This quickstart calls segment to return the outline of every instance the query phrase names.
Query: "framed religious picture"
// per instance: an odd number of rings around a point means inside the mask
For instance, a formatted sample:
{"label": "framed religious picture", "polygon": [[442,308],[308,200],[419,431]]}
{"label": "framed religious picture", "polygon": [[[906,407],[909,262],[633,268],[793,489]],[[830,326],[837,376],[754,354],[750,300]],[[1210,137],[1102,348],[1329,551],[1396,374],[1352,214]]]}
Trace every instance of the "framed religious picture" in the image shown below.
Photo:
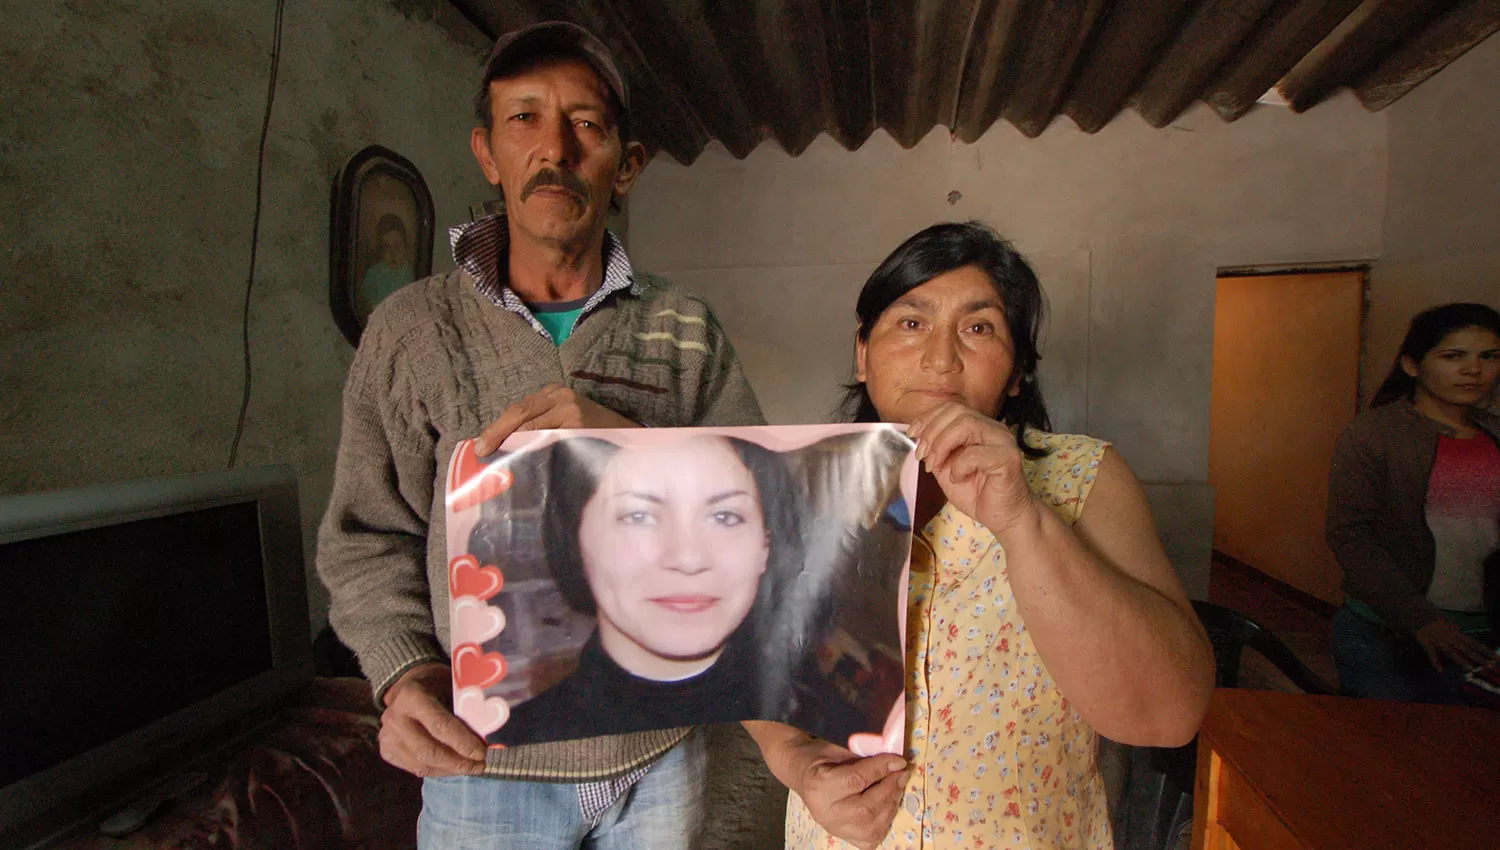
{"label": "framed religious picture", "polygon": [[330,242],[330,305],[337,325],[350,344],[357,345],[370,314],[380,302],[402,286],[431,274],[434,215],[432,197],[418,169],[408,160],[382,146],[369,146],[353,156],[334,180]]}

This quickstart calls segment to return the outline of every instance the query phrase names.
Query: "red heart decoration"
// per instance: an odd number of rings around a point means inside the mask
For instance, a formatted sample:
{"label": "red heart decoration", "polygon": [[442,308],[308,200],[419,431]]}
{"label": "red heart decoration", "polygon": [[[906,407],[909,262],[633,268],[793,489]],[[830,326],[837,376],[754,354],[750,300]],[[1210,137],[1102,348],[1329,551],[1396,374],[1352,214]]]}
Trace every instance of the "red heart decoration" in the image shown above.
{"label": "red heart decoration", "polygon": [[454,512],[460,512],[476,506],[508,490],[514,481],[513,473],[507,468],[498,464],[482,462],[474,452],[474,440],[465,440],[458,445],[450,462],[447,489],[447,500],[449,509]]}
{"label": "red heart decoration", "polygon": [[481,566],[473,555],[466,554],[455,557],[450,563],[450,593],[452,597],[473,596],[482,600],[487,600],[495,595],[502,589],[504,582],[502,573],[496,566],[490,565]]}
{"label": "red heart decoration", "polygon": [[456,648],[453,654],[453,677],[457,686],[461,688],[473,687],[485,688],[503,679],[507,671],[507,664],[503,654],[496,652],[484,652],[478,644],[465,644]]}

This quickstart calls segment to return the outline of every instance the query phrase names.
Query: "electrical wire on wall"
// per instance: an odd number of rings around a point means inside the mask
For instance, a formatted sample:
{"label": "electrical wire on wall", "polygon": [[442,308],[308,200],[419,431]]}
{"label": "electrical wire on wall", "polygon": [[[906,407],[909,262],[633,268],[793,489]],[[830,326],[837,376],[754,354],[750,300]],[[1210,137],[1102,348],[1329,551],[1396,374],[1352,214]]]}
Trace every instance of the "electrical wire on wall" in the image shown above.
{"label": "electrical wire on wall", "polygon": [[279,69],[281,51],[285,0],[276,0],[269,77],[263,120],[259,139],[249,264],[242,314],[243,384],[241,402],[227,466],[233,468],[237,460],[239,448],[245,429],[248,407],[252,390],[252,367],[250,337],[250,307],[254,285],[264,181],[265,156]]}

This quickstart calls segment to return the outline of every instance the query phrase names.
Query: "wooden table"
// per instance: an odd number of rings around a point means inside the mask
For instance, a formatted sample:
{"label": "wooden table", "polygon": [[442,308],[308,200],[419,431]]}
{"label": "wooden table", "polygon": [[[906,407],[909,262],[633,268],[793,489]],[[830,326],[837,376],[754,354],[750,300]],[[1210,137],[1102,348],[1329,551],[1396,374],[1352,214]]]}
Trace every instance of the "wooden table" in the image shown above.
{"label": "wooden table", "polygon": [[1500,712],[1485,709],[1411,704],[1273,692],[1221,689],[1216,691],[1200,734],[1195,799],[1193,850],[1427,850],[1495,850],[1500,847]]}

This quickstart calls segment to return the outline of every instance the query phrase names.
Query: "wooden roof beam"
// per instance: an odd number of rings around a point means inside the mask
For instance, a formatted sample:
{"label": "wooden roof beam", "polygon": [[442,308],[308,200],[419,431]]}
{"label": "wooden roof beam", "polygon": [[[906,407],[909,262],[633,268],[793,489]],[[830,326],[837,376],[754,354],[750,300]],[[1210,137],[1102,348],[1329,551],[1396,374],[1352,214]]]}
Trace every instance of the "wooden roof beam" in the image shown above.
{"label": "wooden roof beam", "polygon": [[979,0],[910,0],[908,14],[898,14],[896,6],[879,6],[871,16],[870,33],[874,83],[875,119],[904,148],[914,147],[937,123],[951,121],[953,97],[958,90],[971,23]]}
{"label": "wooden roof beam", "polygon": [[1184,24],[1196,0],[1157,0],[1153,2],[1118,1],[1106,12],[1094,45],[1079,68],[1062,109],[1086,133],[1096,133],[1117,115],[1173,36]]}
{"label": "wooden roof beam", "polygon": [[1316,46],[1360,5],[1361,0],[1293,0],[1278,7],[1268,21],[1221,71],[1203,98],[1227,121],[1235,121],[1254,108],[1258,100],[1281,79],[1310,50]]}
{"label": "wooden roof beam", "polygon": [[1355,86],[1355,92],[1366,109],[1377,111],[1390,105],[1467,51],[1500,29],[1500,0],[1464,0],[1384,59]]}
{"label": "wooden roof beam", "polygon": [[610,17],[605,29],[615,36],[631,39],[631,46],[637,48],[644,68],[649,69],[679,100],[695,121],[713,139],[717,139],[737,160],[748,156],[765,137],[755,124],[753,111],[744,99],[728,60],[720,51],[710,23],[698,3],[687,0],[631,0],[625,3],[608,0],[574,0],[574,5],[583,9],[598,8]]}
{"label": "wooden roof beam", "polygon": [[823,86],[815,84],[820,72],[814,67],[813,57],[821,53],[798,4],[776,0],[755,3],[699,2],[688,4],[695,8],[692,14],[701,15],[711,34],[710,48],[724,66],[732,86],[748,112],[749,131],[759,138],[772,137],[793,157],[801,153],[822,130]]}
{"label": "wooden roof beam", "polygon": [[1400,42],[1405,35],[1433,16],[1444,0],[1365,0],[1348,18],[1292,68],[1277,87],[1295,111],[1303,112],[1320,102],[1338,87],[1356,82],[1380,56]]}
{"label": "wooden roof beam", "polygon": [[806,27],[814,36],[810,48],[813,56],[809,63],[815,73],[821,97],[821,128],[848,150],[858,149],[870,136],[875,128],[870,39],[870,12],[868,0],[801,0],[800,4]]}
{"label": "wooden roof beam", "polygon": [[1108,5],[1107,0],[1057,0],[1043,5],[1031,30],[1004,113],[1005,117],[1027,137],[1035,138],[1045,130],[1057,113],[1082,53]]}
{"label": "wooden roof beam", "polygon": [[976,9],[968,34],[959,82],[952,100],[952,114],[948,123],[958,138],[970,143],[981,137],[1002,114],[1015,82],[1020,53],[1030,33],[1030,26],[1040,4],[1037,0],[984,0]]}
{"label": "wooden roof beam", "polygon": [[1168,48],[1137,94],[1135,108],[1150,125],[1159,128],[1167,126],[1189,106],[1241,44],[1256,30],[1274,0],[1209,0],[1194,11],[1187,24]]}

